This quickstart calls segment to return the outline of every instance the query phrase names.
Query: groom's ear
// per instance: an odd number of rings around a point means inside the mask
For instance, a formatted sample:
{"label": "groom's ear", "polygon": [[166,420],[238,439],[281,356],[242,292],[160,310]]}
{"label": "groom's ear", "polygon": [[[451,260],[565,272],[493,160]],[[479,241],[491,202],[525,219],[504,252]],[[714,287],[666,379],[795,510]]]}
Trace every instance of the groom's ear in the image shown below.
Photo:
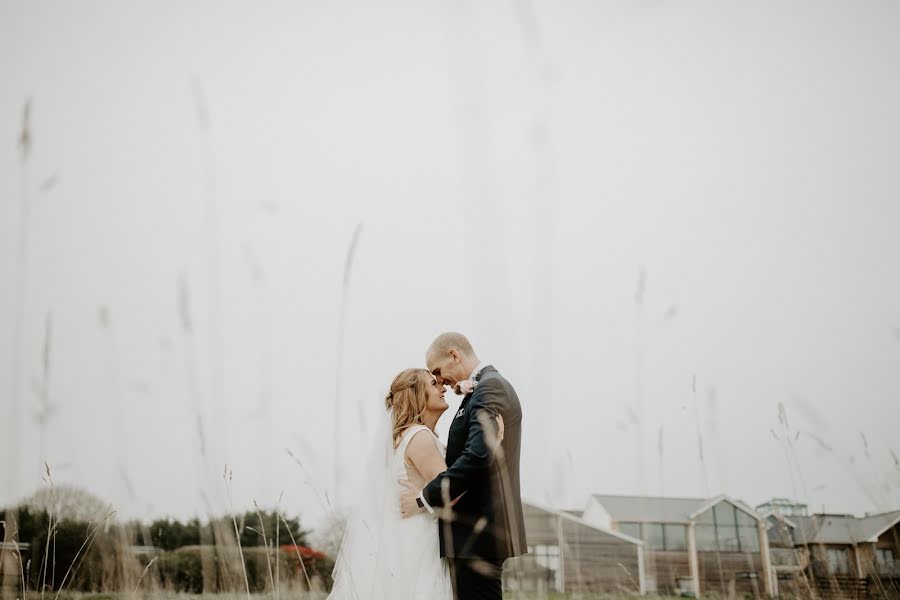
{"label": "groom's ear", "polygon": [[456,349],[451,348],[448,352],[455,360],[460,360],[460,356]]}

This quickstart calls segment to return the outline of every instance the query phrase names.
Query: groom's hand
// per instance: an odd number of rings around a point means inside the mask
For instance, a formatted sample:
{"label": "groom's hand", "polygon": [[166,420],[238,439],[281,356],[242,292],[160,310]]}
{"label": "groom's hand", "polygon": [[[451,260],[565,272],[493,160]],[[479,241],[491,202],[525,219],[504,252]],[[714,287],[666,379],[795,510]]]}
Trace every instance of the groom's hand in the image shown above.
{"label": "groom's hand", "polygon": [[407,480],[398,480],[403,488],[400,494],[400,508],[402,517],[407,518],[415,515],[424,510],[418,506],[416,499],[419,495],[421,491],[414,486]]}

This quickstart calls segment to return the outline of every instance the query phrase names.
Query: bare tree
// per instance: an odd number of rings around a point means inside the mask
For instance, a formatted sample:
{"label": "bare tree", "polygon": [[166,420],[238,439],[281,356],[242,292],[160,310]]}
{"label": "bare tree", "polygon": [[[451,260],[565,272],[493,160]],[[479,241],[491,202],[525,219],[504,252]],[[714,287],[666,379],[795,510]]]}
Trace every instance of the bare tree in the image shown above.
{"label": "bare tree", "polygon": [[21,502],[19,506],[26,506],[33,509],[50,511],[59,518],[88,521],[101,519],[107,512],[109,504],[96,496],[77,486],[69,484],[56,484],[52,487],[42,488]]}

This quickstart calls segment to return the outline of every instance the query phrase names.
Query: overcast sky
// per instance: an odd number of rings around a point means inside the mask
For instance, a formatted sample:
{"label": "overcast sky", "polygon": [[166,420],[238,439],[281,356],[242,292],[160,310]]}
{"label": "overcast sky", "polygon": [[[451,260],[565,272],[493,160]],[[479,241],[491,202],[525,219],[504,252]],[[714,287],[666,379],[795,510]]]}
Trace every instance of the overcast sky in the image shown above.
{"label": "overcast sky", "polygon": [[[0,6],[0,335],[3,504],[41,487],[42,460],[49,463],[55,480],[79,483],[130,516],[188,516],[228,506],[222,472],[229,464],[234,506],[273,505],[283,491],[282,505],[312,525],[348,496],[368,446],[367,432],[394,373],[423,363],[425,347],[442,330],[459,330],[515,385],[524,407],[523,494],[557,507],[583,507],[590,492],[701,496],[725,493],[754,504],[784,495],[836,513],[900,509],[900,125],[900,5],[892,1],[739,2],[194,2],[188,3],[4,2]],[[358,235],[349,272],[345,268],[355,231]],[[444,436],[457,398],[439,426]]]}

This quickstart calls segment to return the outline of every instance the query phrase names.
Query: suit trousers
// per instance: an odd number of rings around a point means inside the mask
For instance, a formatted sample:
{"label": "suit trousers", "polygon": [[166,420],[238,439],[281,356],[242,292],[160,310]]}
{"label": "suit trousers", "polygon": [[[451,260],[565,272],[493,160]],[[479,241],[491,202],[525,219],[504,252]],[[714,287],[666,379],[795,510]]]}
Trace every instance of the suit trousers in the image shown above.
{"label": "suit trousers", "polygon": [[450,573],[454,594],[454,600],[502,600],[502,577],[503,559],[464,559],[448,558]]}

